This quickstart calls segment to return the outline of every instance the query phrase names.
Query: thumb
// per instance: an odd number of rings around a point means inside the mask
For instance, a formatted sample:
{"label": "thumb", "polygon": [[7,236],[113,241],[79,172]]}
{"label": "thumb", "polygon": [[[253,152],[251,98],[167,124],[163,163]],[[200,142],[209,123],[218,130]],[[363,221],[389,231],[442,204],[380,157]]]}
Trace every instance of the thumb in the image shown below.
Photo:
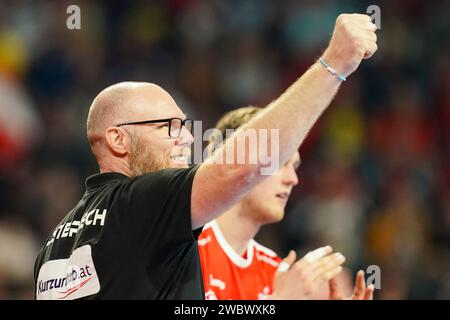
{"label": "thumb", "polygon": [[284,272],[288,271],[291,266],[295,261],[296,259],[296,255],[295,251],[291,250],[290,251],[287,257],[285,257],[279,265],[277,269],[277,272]]}
{"label": "thumb", "polygon": [[332,300],[341,300],[343,299],[339,290],[339,285],[337,279],[337,277],[335,277],[329,280],[329,294],[330,292],[329,299]]}

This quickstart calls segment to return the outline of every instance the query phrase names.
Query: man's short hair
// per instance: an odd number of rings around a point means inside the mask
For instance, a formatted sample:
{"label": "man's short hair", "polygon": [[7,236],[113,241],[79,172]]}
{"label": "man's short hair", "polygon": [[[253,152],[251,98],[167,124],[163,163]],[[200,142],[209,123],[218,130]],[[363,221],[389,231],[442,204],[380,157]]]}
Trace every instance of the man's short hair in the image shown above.
{"label": "man's short hair", "polygon": [[210,156],[213,155],[217,148],[221,146],[215,141],[220,141],[224,143],[228,137],[227,138],[226,130],[232,129],[234,131],[248,122],[260,112],[263,108],[255,106],[249,105],[251,106],[242,107],[228,112],[221,117],[216,124],[214,133],[209,137],[208,146],[208,153]]}
{"label": "man's short hair", "polygon": [[228,112],[219,119],[215,126],[216,129],[220,130],[222,137],[222,141],[225,141],[226,137],[226,130],[229,129],[237,130],[240,127],[245,124],[249,121],[261,111],[264,109],[256,106],[248,106],[246,107],[242,107]]}

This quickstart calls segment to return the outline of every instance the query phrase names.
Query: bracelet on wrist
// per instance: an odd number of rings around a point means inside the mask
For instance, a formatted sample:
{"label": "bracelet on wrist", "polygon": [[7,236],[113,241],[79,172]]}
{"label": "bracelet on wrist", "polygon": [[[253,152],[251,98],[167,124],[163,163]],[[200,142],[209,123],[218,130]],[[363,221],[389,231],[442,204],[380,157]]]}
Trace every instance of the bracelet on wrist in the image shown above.
{"label": "bracelet on wrist", "polygon": [[324,58],[319,57],[319,60],[320,62],[327,70],[329,72],[333,75],[337,76],[341,81],[346,81],[346,77],[344,75],[340,74],[323,59]]}

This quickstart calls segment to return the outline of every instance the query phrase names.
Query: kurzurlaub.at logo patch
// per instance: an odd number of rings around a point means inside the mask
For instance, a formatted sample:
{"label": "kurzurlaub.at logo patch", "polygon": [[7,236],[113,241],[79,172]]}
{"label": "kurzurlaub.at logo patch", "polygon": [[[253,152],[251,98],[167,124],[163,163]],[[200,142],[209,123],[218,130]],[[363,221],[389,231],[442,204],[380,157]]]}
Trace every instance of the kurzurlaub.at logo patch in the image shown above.
{"label": "kurzurlaub.at logo patch", "polygon": [[39,272],[36,291],[36,296],[37,300],[64,300],[75,299],[85,297],[99,292],[100,286],[98,276],[93,261],[90,245],[85,245],[73,251],[72,255],[67,259],[52,260],[45,263],[41,268]]}

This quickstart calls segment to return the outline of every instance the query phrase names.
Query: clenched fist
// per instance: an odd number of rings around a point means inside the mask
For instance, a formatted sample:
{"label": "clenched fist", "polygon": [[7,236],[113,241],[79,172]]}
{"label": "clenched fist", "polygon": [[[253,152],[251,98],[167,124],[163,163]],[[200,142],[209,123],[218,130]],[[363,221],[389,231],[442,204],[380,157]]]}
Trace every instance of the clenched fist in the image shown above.
{"label": "clenched fist", "polygon": [[368,15],[362,14],[341,14],[337,19],[332,37],[328,47],[324,53],[323,59],[339,73],[345,76],[349,75],[355,71],[363,59],[368,59],[377,51],[377,37],[375,33],[377,28]]}

